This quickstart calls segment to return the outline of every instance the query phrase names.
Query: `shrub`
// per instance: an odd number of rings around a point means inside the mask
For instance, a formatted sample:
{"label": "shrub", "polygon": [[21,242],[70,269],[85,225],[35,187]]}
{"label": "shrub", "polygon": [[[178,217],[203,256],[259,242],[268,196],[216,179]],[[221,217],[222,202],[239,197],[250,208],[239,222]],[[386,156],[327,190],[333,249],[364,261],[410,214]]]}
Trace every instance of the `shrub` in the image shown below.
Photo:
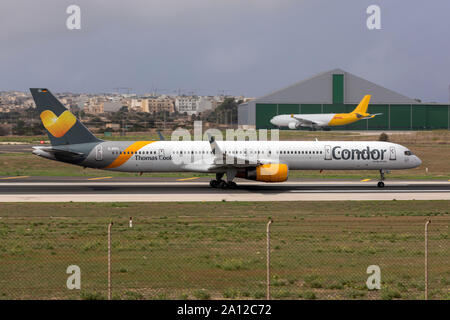
{"label": "shrub", "polygon": [[238,291],[233,289],[229,289],[227,290],[223,293],[223,297],[227,299],[236,299],[238,296]]}
{"label": "shrub", "polygon": [[210,294],[208,293],[204,290],[198,290],[194,292],[193,295],[196,299],[202,300],[206,300],[210,299]]}
{"label": "shrub", "polygon": [[80,297],[83,300],[105,300],[105,297],[100,293],[85,292],[81,292]]}
{"label": "shrub", "polygon": [[378,140],[381,141],[389,141],[389,137],[386,133],[382,132],[384,133],[381,133]]}
{"label": "shrub", "polygon": [[388,300],[397,299],[401,298],[401,294],[397,291],[390,289],[386,289],[381,292],[381,298],[384,300]]}
{"label": "shrub", "polygon": [[253,296],[256,299],[264,299],[266,296],[267,295],[263,292],[255,292]]}
{"label": "shrub", "polygon": [[353,290],[349,292],[348,295],[349,298],[356,299],[361,298],[365,296],[365,292],[357,291],[355,290]]}
{"label": "shrub", "polygon": [[143,295],[137,292],[133,291],[126,291],[124,294],[126,299],[129,300],[140,300],[144,298]]}
{"label": "shrub", "polygon": [[303,292],[305,293],[299,295],[299,297],[304,299],[311,300],[315,300],[317,298],[314,292],[308,291],[307,292]]}

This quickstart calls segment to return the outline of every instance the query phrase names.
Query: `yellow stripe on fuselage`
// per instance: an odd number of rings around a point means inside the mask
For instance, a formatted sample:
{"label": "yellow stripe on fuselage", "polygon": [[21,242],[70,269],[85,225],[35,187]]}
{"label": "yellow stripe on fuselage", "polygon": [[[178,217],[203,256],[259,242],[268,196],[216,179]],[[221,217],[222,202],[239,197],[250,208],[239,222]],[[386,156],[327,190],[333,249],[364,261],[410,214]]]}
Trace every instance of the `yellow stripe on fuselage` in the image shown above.
{"label": "yellow stripe on fuselage", "polygon": [[156,142],[154,141],[137,141],[128,147],[120,154],[118,156],[112,163],[105,167],[103,168],[106,169],[117,168],[125,163],[139,150],[145,146],[151,143]]}

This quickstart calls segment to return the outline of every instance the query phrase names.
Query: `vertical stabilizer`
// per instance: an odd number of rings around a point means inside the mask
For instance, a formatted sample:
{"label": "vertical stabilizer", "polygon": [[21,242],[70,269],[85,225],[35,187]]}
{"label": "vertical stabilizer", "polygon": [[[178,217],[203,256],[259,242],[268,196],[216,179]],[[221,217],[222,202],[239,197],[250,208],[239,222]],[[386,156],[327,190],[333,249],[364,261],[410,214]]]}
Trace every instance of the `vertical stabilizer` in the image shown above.
{"label": "vertical stabilizer", "polygon": [[34,100],[42,122],[46,130],[52,145],[61,145],[87,143],[94,142],[98,142],[102,141],[94,136],[68,109],[64,107],[58,99],[47,89],[30,88],[30,90]]}

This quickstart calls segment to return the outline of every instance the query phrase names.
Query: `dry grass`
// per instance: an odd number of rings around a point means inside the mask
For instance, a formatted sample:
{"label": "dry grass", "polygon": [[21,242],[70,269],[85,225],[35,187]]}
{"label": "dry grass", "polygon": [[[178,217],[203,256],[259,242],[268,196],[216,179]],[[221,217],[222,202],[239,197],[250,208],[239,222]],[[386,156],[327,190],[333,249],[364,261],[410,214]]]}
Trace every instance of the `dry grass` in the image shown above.
{"label": "dry grass", "polygon": [[[450,280],[449,201],[371,201],[363,202],[241,203],[29,203],[12,203],[0,204],[0,236],[0,298],[69,298],[97,299],[106,297],[106,232],[108,223],[113,220],[113,296],[118,299],[152,299],[263,298],[265,290],[265,227],[269,215],[275,220],[272,226],[272,290],[274,299],[308,299],[405,298],[418,299],[423,297],[423,228],[425,219],[431,218],[430,233],[430,289],[432,298],[449,298]],[[371,263],[382,267],[383,290],[374,292],[365,289],[366,269]],[[67,265],[78,264],[82,271],[82,291],[72,291],[65,289]],[[134,228],[128,228],[129,215],[134,217]]]}

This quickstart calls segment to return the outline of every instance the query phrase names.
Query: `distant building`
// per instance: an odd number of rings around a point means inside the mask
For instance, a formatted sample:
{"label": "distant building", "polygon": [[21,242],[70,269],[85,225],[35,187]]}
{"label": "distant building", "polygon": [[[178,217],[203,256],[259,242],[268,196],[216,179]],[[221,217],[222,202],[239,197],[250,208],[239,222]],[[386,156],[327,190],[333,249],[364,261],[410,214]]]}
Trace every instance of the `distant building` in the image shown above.
{"label": "distant building", "polygon": [[208,97],[194,96],[180,96],[175,99],[175,107],[178,112],[183,113],[187,113],[188,115],[197,114],[204,111],[213,109],[213,105],[212,101]]}
{"label": "distant building", "polygon": [[174,101],[172,98],[165,96],[161,96],[157,97],[153,97],[148,99],[146,99],[146,108],[147,108],[145,112],[155,113],[159,112],[164,111],[171,113],[175,112],[175,106]]}
{"label": "distant building", "polygon": [[109,101],[107,102],[103,102],[103,112],[115,112],[119,111],[122,107],[122,103],[118,101],[112,102],[113,101]]}
{"label": "distant building", "polygon": [[103,106],[104,102],[97,98],[90,98],[89,97],[88,102],[85,103],[85,106],[83,110],[84,111],[87,113],[94,114],[100,114],[104,112],[103,110]]}
{"label": "distant building", "polygon": [[83,110],[87,113],[92,114],[99,114],[103,113],[103,104],[92,104]]}
{"label": "distant building", "polygon": [[120,124],[114,123],[106,123],[106,128],[109,129],[116,130],[120,130],[121,126],[120,128]]}
{"label": "distant building", "polygon": [[142,99],[131,99],[130,106],[130,108],[131,110],[141,112],[142,110]]}

